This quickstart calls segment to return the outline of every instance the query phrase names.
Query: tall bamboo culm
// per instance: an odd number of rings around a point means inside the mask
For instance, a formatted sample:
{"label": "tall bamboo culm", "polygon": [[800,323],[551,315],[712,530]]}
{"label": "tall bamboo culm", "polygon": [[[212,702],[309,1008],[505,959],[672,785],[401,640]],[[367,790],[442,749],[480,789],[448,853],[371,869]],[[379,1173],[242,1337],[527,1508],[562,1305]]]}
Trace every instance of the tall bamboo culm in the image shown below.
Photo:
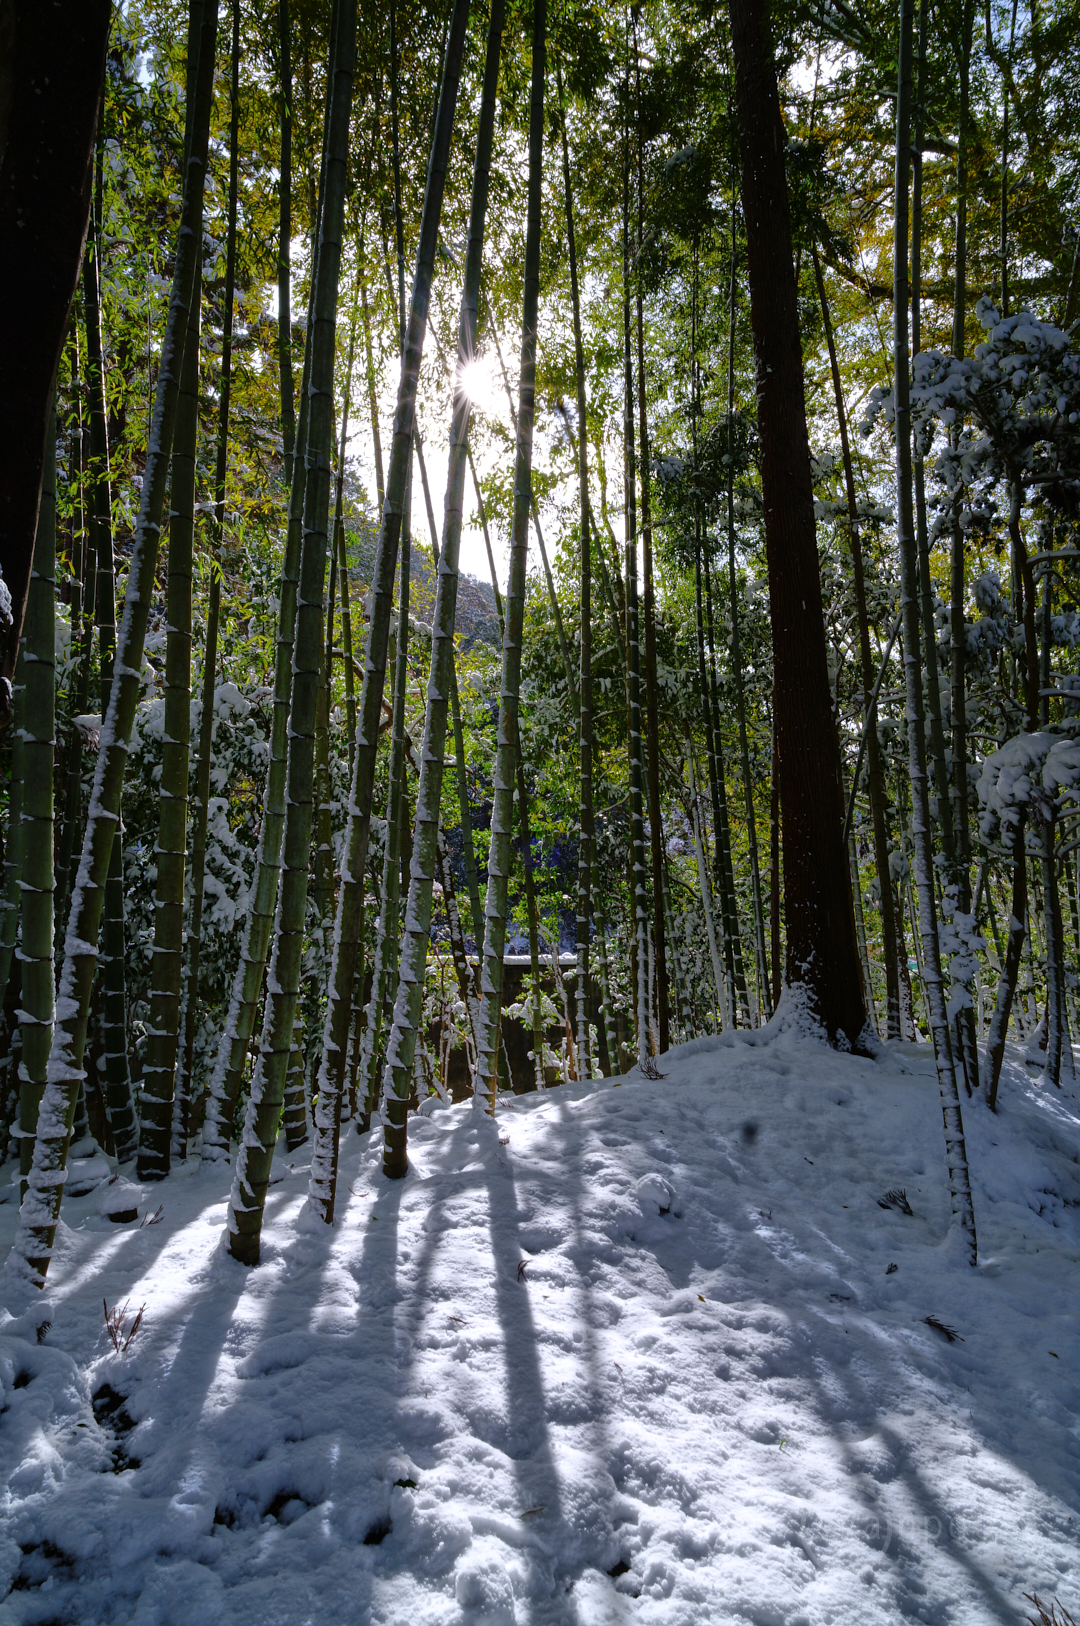
{"label": "tall bamboo culm", "polygon": [[593,777],[592,580],[591,558],[592,548],[589,501],[587,399],[569,149],[561,69],[556,62],[562,166],[574,336],[578,474],[580,519],[579,730],[579,845],[576,908],[576,1014],[577,1048],[581,1077],[589,1075],[588,991],[591,921],[591,878],[594,838]]}
{"label": "tall bamboo culm", "polygon": [[168,554],[167,620],[161,796],[156,848],[155,921],[150,996],[150,1017],[143,1074],[137,1169],[140,1180],[155,1181],[168,1175],[173,1147],[174,1090],[177,1071],[183,971],[183,926],[185,895],[190,742],[192,578],[199,398],[200,301],[198,287],[190,311],[181,375],[180,398],[172,465]]}
{"label": "tall bamboo culm", "polygon": [[921,661],[919,573],[913,514],[908,309],[908,246],[912,67],[912,0],[900,0],[900,23],[895,168],[893,343],[897,512],[897,540],[900,554],[905,676],[915,868],[919,897],[918,921],[923,953],[922,980],[934,1043],[943,1119],[954,1232],[969,1263],[976,1264],[976,1234],[960,1102],[942,977],[934,896],[934,875],[926,759]]}
{"label": "tall bamboo culm", "polygon": [[109,707],[103,725],[79,869],[71,900],[47,1084],[40,1108],[34,1157],[10,1259],[11,1270],[43,1287],[51,1256],[65,1177],[70,1133],[83,1077],[83,1059],[105,885],[118,818],[127,753],[139,691],[144,640],[154,589],[160,533],[179,389],[179,371],[198,264],[217,25],[217,0],[205,0],[201,7],[198,58],[191,112],[192,137],[187,158],[182,215],[151,430]]}
{"label": "tall bamboo culm", "polygon": [[311,325],[306,470],[286,776],[287,793],[282,870],[261,1037],[237,1160],[228,1218],[228,1251],[244,1265],[258,1263],[263,1212],[280,1120],[301,975],[313,813],[313,773],[315,712],[323,662],[323,596],[328,544],[337,309],[356,36],[356,10],[352,0],[335,0],[331,33],[327,125],[324,153],[318,250]]}
{"label": "tall bamboo culm", "polygon": [[[100,295],[100,256],[103,180],[100,150],[95,171],[95,193],[82,278],[87,346],[86,378],[89,397],[90,445],[90,484],[88,548],[95,560],[95,617],[98,634],[101,714],[106,714],[114,673],[116,642],[115,576],[106,397]],[[122,1163],[133,1158],[138,1143],[128,1053],[126,974],[126,944],[122,818],[118,818],[106,880],[101,937],[101,1039],[105,1113],[116,1157]]]}
{"label": "tall bamboo culm", "polygon": [[[625,578],[627,642],[627,690],[631,903],[633,921],[635,1038],[638,1064],[643,1064],[651,1053],[648,990],[648,913],[643,804],[644,767],[643,763],[639,634],[637,503],[637,470],[631,325],[630,136],[628,124],[624,136],[623,182],[623,291],[625,498]],[[629,61],[627,67],[627,119],[629,115]]]}
{"label": "tall bamboo culm", "polygon": [[192,1098],[194,1047],[198,1021],[207,838],[208,828],[223,557],[224,519],[232,377],[232,357],[239,166],[239,100],[240,0],[232,0],[230,111],[230,146],[226,258],[213,515],[211,525],[211,576],[203,657],[203,674],[191,838],[190,877],[190,909],[187,939],[187,963],[176,1097],[180,1110],[175,1128],[179,1155],[186,1156],[188,1136],[198,1127],[197,1105]]}
{"label": "tall bamboo culm", "polygon": [[19,1066],[19,1125],[21,1173],[29,1174],[39,1103],[45,1089],[54,1015],[53,946],[54,835],[53,774],[55,707],[54,614],[55,593],[56,514],[55,413],[45,459],[39,516],[24,620],[21,670],[21,695],[16,697],[21,754],[22,792],[21,821],[21,1058]]}
{"label": "tall bamboo culm", "polygon": [[414,278],[402,362],[382,521],[376,556],[356,740],[355,761],[343,848],[328,1001],[318,1082],[319,1093],[340,1094],[348,1058],[355,971],[363,903],[363,891],[393,600],[393,591],[413,447],[417,388],[426,330],[435,257],[468,17],[468,0],[455,0],[448,31],[443,73],[428,170]]}
{"label": "tall bamboo culm", "polygon": [[453,678],[453,640],[458,580],[458,564],[466,475],[470,402],[461,381],[476,349],[479,292],[504,12],[503,0],[494,0],[490,14],[459,327],[457,368],[450,436],[444,525],[432,627],[433,638],[408,895],[402,939],[401,963],[384,1080],[384,1173],[395,1178],[406,1173],[406,1103],[411,1084],[422,1004],[429,942],[449,704]]}
{"label": "tall bamboo culm", "polygon": [[493,794],[477,1056],[474,1091],[478,1107],[493,1112],[496,1096],[508,885],[510,872],[516,756],[518,746],[520,683],[529,518],[532,502],[532,464],[540,259],[546,15],[546,0],[534,0],[529,128],[528,194],[513,513],[502,653],[502,673]]}

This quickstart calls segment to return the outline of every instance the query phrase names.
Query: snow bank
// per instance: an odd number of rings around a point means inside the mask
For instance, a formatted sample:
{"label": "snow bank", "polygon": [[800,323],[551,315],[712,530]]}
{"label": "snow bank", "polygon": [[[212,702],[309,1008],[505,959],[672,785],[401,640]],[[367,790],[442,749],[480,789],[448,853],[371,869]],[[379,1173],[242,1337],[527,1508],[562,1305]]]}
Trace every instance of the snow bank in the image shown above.
{"label": "snow bank", "polygon": [[[925,1047],[893,1046],[875,1064],[781,1035],[768,1044],[691,1045],[662,1058],[663,1080],[580,1085],[500,1103],[494,1126],[463,1106],[410,1120],[411,1173],[397,1185],[382,1180],[375,1137],[347,1139],[336,1230],[297,1229],[308,1170],[279,1162],[269,1196],[262,1265],[246,1272],[220,1249],[229,1180],[220,1168],[184,1169],[154,1189],[160,1224],[120,1227],[99,1216],[100,1192],[66,1203],[45,1304],[0,1327],[3,1468],[2,1621],[254,1626],[623,1623],[878,1626],[912,1620],[970,1626],[1023,1620],[1025,1591],[1080,1602],[1076,1352],[1080,1195],[1080,1123],[1074,1101],[1039,1091],[1015,1060],[1006,1066],[1000,1115],[965,1104],[982,1262],[976,1271],[950,1260],[937,1081]],[[102,1326],[102,1296],[144,1319],[127,1353],[115,1354]]]}

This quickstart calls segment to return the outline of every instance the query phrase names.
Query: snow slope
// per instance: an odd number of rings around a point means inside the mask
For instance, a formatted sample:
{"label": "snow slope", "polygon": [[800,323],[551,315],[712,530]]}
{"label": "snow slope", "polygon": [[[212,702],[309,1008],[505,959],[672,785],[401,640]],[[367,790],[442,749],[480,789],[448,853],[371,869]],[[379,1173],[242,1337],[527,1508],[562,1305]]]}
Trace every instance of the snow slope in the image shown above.
{"label": "snow slope", "polygon": [[[1075,1100],[1039,1092],[1017,1060],[1007,1066],[1000,1115],[965,1107],[982,1261],[971,1271],[944,1244],[948,1212],[937,1089],[927,1048],[896,1045],[876,1064],[772,1033],[749,1042],[697,1041],[661,1058],[665,1078],[571,1087],[501,1102],[495,1126],[461,1106],[410,1121],[412,1172],[395,1186],[381,1179],[377,1135],[346,1140],[339,1226],[304,1228],[305,1170],[282,1163],[270,1196],[262,1264],[248,1272],[221,1252],[228,1174],[190,1166],[142,1197],[141,1208],[165,1207],[156,1226],[116,1225],[100,1214],[101,1192],[67,1201],[48,1293],[0,1328],[2,1512],[0,1621],[265,1626],[621,1623],[879,1626],[911,1620],[965,1626],[1025,1619],[1025,1591],[1080,1604],[1077,1310],[1080,1246],[1080,1123]],[[102,1298],[146,1312],[127,1354],[114,1355],[102,1324]],[[903,1186],[912,1216],[877,1200]],[[11,1202],[0,1210],[0,1246],[15,1227]],[[930,1314],[958,1332],[954,1343],[923,1321]]]}

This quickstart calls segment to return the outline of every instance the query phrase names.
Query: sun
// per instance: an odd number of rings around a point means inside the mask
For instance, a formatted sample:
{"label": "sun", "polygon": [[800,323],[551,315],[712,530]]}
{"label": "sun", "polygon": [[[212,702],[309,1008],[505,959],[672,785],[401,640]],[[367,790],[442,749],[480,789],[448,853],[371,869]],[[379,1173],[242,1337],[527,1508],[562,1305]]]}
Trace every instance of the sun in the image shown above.
{"label": "sun", "polygon": [[475,356],[462,370],[460,376],[462,388],[468,397],[473,408],[488,415],[497,409],[498,395],[492,364],[486,357]]}

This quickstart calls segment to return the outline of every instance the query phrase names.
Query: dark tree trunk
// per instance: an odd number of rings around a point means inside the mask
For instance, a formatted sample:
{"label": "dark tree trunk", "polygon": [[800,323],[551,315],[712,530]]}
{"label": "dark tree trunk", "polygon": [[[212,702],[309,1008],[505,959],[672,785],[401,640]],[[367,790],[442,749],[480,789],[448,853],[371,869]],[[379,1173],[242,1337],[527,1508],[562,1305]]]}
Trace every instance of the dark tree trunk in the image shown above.
{"label": "dark tree trunk", "polygon": [[816,540],[780,104],[763,0],[729,0],[735,65],[752,323],[757,371],[757,399],[774,658],[774,718],[782,820],[788,985],[802,988],[807,1009],[834,1041],[860,1043],[866,1023],[848,869],[843,845],[839,756],[831,707]]}
{"label": "dark tree trunk", "polygon": [[55,377],[81,266],[91,201],[94,149],[112,7],[109,0],[10,0],[0,8],[0,243],[0,351],[3,387],[0,391],[0,569],[12,600],[12,626],[0,629],[4,641],[0,678],[0,715],[7,717],[36,531],[44,456]]}

